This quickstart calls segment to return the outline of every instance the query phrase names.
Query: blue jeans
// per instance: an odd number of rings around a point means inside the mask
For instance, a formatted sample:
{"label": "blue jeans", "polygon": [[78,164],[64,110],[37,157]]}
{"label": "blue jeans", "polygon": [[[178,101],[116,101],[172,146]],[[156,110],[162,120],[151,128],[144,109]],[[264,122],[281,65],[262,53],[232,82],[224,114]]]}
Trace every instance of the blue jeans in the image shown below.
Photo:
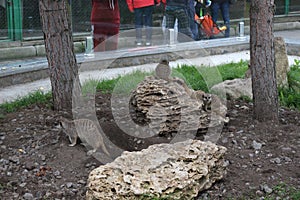
{"label": "blue jeans", "polygon": [[193,36],[194,41],[195,40],[198,40],[198,25],[195,21],[195,9],[194,2],[196,1],[192,0],[189,0],[189,4],[187,9],[189,18],[190,28],[192,32]]}
{"label": "blue jeans", "polygon": [[212,14],[212,18],[214,22],[216,22],[218,18],[218,14],[220,8],[222,16],[225,26],[228,28],[225,31],[225,37],[229,37],[230,35],[230,17],[229,13],[230,5],[228,0],[221,3],[216,3],[212,2],[211,8]]}
{"label": "blue jeans", "polygon": [[148,7],[136,8],[134,9],[135,23],[136,32],[136,36],[137,42],[141,42],[142,38],[142,29],[144,24],[146,28],[146,42],[151,42],[152,36],[152,20],[153,6],[146,6]]}

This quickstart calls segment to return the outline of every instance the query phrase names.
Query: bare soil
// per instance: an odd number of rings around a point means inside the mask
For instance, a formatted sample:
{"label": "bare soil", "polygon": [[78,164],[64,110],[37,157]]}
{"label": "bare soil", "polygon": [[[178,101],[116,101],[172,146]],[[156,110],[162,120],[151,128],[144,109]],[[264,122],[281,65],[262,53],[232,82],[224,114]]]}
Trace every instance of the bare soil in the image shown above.
{"label": "bare soil", "polygon": [[[102,164],[93,157],[87,155],[87,150],[81,144],[70,148],[68,139],[59,126],[57,115],[52,109],[44,105],[33,105],[16,112],[8,114],[0,121],[0,199],[84,199],[88,174],[93,169]],[[225,158],[228,165],[227,174],[222,181],[218,182],[210,189],[201,193],[197,199],[257,199],[272,194],[279,196],[273,188],[282,182],[292,187],[300,191],[300,112],[280,107],[280,121],[278,125],[270,123],[260,123],[252,119],[252,103],[239,100],[229,100],[228,105],[230,122],[224,126],[218,144],[227,147],[228,151]],[[111,141],[123,149],[132,151],[142,149],[153,143],[169,142],[166,138],[156,137],[143,141],[127,135],[118,127],[114,121],[110,107],[110,95],[99,93],[96,99],[97,115],[103,129]]]}

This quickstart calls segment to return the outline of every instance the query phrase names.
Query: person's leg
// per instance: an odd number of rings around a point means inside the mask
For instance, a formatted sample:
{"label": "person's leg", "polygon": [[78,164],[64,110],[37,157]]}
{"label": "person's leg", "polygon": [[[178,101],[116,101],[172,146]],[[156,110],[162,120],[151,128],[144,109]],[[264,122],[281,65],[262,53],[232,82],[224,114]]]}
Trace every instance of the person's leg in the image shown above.
{"label": "person's leg", "polygon": [[214,1],[211,5],[211,15],[214,22],[217,22],[218,18],[218,14],[220,7],[219,3],[214,3]]}
{"label": "person's leg", "polygon": [[222,17],[224,21],[224,23],[226,27],[225,33],[225,37],[229,37],[230,35],[230,17],[229,10],[230,6],[228,1],[225,1],[225,2],[221,4],[221,7]]}
{"label": "person's leg", "polygon": [[107,31],[108,38],[106,39],[105,46],[105,50],[116,50],[118,48],[118,44],[119,28],[119,24],[113,24],[113,23],[109,25],[107,29],[108,33]]}
{"label": "person's leg", "polygon": [[144,8],[145,21],[146,31],[146,45],[150,45],[151,44],[152,36],[152,24],[153,20],[152,16],[153,12],[153,6],[149,6]]}
{"label": "person's leg", "polygon": [[173,10],[166,10],[166,28],[169,29],[174,29],[175,20],[176,20],[175,14]]}
{"label": "person's leg", "polygon": [[105,47],[106,33],[102,31],[104,30],[103,26],[104,27],[102,23],[98,23],[100,24],[94,24],[92,28],[93,30],[93,45],[94,49],[93,47],[94,52],[96,52],[105,51]]}
{"label": "person's leg", "polygon": [[164,34],[163,32],[164,36],[164,44],[169,44],[170,40],[170,34],[169,29],[174,29],[174,26],[176,18],[174,12],[172,8],[172,10],[166,9],[166,14],[165,12],[166,20],[166,28]]}
{"label": "person's leg", "polygon": [[186,41],[190,41],[188,40],[193,39],[193,35],[190,28],[189,19],[188,15],[187,10],[182,8],[183,9],[178,9],[175,11],[176,15],[176,16],[178,20],[179,31],[189,37],[190,38],[185,37],[184,39],[182,35],[180,37],[180,34],[178,39],[182,42]]}
{"label": "person's leg", "polygon": [[142,8],[138,8],[134,9],[135,22],[136,36],[136,40],[137,44],[141,43],[142,41],[142,35],[143,19],[143,13]]}
{"label": "person's leg", "polygon": [[189,3],[188,10],[187,8],[188,13],[190,28],[192,32],[193,36],[193,39],[196,40],[198,39],[198,29],[197,25],[195,21],[195,13],[194,0],[190,0]]}

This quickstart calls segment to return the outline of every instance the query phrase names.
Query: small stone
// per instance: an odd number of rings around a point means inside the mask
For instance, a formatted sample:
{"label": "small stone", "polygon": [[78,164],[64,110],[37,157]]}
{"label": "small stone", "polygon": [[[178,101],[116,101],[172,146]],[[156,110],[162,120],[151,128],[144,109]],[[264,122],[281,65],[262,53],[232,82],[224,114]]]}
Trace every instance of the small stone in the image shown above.
{"label": "small stone", "polygon": [[46,156],[41,154],[40,157],[42,161],[45,161],[46,160]]}
{"label": "small stone", "polygon": [[86,181],[84,180],[80,180],[76,183],[83,185],[87,184],[86,183]]}
{"label": "small stone", "polygon": [[282,147],[282,151],[290,151],[293,150],[289,147]]}
{"label": "small stone", "polygon": [[72,182],[68,182],[67,184],[66,182],[66,187],[68,188],[72,188],[73,187],[73,183]]}
{"label": "small stone", "polygon": [[249,110],[249,107],[245,106],[241,106],[240,109],[247,110]]}
{"label": "small stone", "polygon": [[29,162],[25,164],[25,169],[26,169],[30,171],[34,169],[35,167],[35,165],[33,163]]}
{"label": "small stone", "polygon": [[10,161],[14,163],[19,163],[19,158],[16,156],[10,156],[9,158],[9,162]]}
{"label": "small stone", "polygon": [[26,200],[30,200],[34,198],[33,195],[34,194],[29,193],[25,193],[23,196],[24,199]]}
{"label": "small stone", "polygon": [[84,166],[87,168],[91,167],[92,165],[92,163],[88,163]]}
{"label": "small stone", "polygon": [[142,140],[139,140],[135,143],[140,144],[142,143]]}
{"label": "small stone", "polygon": [[268,185],[264,184],[265,185],[260,185],[260,189],[266,193],[269,194],[271,194],[273,191]]}
{"label": "small stone", "polygon": [[287,163],[292,162],[292,159],[288,157],[284,157],[285,162],[289,162]]}
{"label": "small stone", "polygon": [[9,161],[5,159],[0,159],[0,164],[1,162],[4,166],[5,165],[9,164]]}
{"label": "small stone", "polygon": [[236,131],[236,127],[232,126],[229,126],[228,129],[229,132],[235,132]]}
{"label": "small stone", "polygon": [[280,164],[281,163],[281,159],[278,157],[276,158],[274,158],[270,160],[271,163]]}
{"label": "small stone", "polygon": [[230,165],[230,161],[229,160],[225,160],[223,165],[224,167],[228,167]]}
{"label": "small stone", "polygon": [[60,176],[61,174],[59,170],[56,170],[53,174],[56,176]]}
{"label": "small stone", "polygon": [[262,143],[257,142],[254,140],[253,139],[252,146],[255,150],[260,150],[262,147]]}
{"label": "small stone", "polygon": [[226,137],[224,138],[222,138],[222,143],[224,144],[228,143],[228,138]]}
{"label": "small stone", "polygon": [[19,186],[23,188],[24,187],[28,184],[24,183],[21,183]]}
{"label": "small stone", "polygon": [[232,141],[232,144],[237,145],[237,142],[234,138]]}
{"label": "small stone", "polygon": [[255,192],[257,196],[263,196],[265,194],[260,190],[258,190]]}

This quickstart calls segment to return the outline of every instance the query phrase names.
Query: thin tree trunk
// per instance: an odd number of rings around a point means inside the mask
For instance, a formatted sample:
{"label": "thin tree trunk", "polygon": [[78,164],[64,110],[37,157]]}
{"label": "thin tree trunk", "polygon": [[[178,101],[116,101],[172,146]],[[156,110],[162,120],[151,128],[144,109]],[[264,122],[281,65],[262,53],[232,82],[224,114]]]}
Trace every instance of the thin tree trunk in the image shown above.
{"label": "thin tree trunk", "polygon": [[254,105],[254,118],[260,121],[271,121],[278,122],[278,96],[276,80],[275,64],[274,43],[273,26],[274,6],[274,0],[252,0],[250,10],[250,63],[251,67],[253,95]]}
{"label": "thin tree trunk", "polygon": [[44,34],[45,46],[48,61],[54,106],[54,109],[60,111],[66,111],[70,113],[72,109],[72,98],[76,98],[80,94],[81,90],[78,75],[78,67],[74,51],[71,27],[68,19],[68,12],[65,0],[40,0],[39,3],[40,14],[42,23],[42,29]]}

